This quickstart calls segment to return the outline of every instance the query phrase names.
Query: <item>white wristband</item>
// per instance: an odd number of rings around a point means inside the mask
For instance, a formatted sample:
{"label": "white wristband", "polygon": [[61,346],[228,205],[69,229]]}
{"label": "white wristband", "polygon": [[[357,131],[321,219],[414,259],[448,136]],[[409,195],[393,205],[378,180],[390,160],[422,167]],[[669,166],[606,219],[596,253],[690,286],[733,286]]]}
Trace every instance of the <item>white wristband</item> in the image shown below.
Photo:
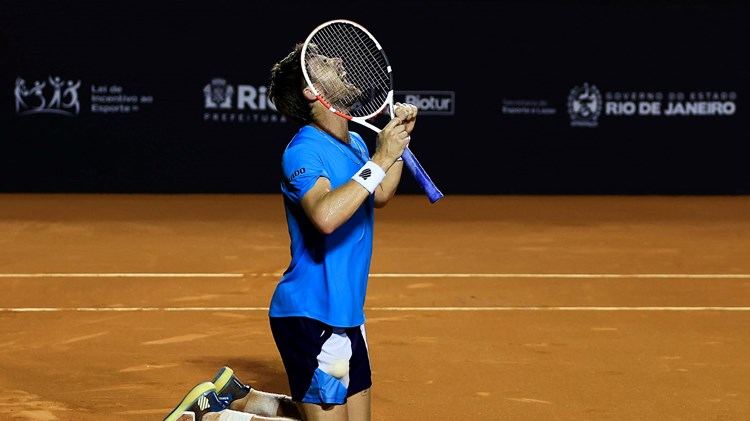
{"label": "white wristband", "polygon": [[372,161],[367,161],[357,172],[351,179],[355,181],[364,187],[371,194],[375,191],[376,187],[382,182],[386,175],[384,170]]}

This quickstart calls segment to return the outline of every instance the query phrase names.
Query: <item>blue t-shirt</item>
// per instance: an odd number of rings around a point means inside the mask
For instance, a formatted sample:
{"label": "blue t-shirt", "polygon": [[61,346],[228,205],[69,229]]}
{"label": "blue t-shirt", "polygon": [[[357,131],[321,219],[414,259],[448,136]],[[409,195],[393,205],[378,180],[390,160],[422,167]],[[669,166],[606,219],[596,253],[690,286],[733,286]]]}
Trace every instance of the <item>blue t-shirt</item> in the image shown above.
{"label": "blue t-shirt", "polygon": [[350,132],[351,143],[347,145],[311,126],[303,126],[287,146],[282,158],[282,176],[281,189],[283,194],[290,241],[291,262],[277,286],[271,301],[269,316],[274,317],[298,316],[311,318],[336,327],[354,327],[364,323],[364,305],[372,252],[374,217],[373,194],[365,201],[350,219],[328,236],[315,229],[301,207],[301,199],[313,186],[319,177],[326,177],[334,189],[348,182],[369,158],[367,146],[358,133]]}

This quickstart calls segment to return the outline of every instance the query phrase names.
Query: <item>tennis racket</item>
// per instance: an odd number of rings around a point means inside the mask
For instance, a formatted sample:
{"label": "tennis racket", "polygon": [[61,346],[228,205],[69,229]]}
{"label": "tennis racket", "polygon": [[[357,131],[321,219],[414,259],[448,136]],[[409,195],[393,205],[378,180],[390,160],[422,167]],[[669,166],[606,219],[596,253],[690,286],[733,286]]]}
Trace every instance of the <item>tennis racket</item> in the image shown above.
{"label": "tennis racket", "polygon": [[[322,104],[330,111],[344,118],[362,125],[378,133],[382,130],[367,121],[382,113],[387,108],[391,117],[394,117],[393,79],[390,65],[384,51],[372,34],[359,24],[349,20],[338,19],[326,22],[315,28],[304,42],[301,57],[303,74],[308,86]],[[426,193],[431,203],[436,203],[443,195],[407,146],[402,156],[405,164]],[[316,81],[325,93],[324,98],[312,81]]]}

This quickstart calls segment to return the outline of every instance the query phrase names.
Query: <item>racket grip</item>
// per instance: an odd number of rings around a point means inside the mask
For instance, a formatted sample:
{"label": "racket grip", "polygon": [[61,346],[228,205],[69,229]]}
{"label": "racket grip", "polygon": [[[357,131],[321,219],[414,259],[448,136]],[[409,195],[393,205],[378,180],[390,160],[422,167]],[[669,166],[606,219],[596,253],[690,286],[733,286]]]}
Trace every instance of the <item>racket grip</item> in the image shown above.
{"label": "racket grip", "polygon": [[431,203],[434,203],[444,196],[435,185],[409,148],[407,147],[402,155],[405,164],[427,195]]}

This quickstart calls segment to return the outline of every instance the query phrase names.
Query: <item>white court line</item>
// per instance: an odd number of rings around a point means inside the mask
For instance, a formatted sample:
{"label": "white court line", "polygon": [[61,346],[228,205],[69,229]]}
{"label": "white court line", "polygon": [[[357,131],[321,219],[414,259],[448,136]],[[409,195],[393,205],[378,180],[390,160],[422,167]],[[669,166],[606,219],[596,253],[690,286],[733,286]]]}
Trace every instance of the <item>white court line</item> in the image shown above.
{"label": "white court line", "polygon": [[245,275],[241,273],[32,273],[4,274],[0,273],[0,278],[233,278],[244,277]]}
{"label": "white court line", "polygon": [[[646,274],[602,273],[598,274],[592,273],[562,273],[556,274],[546,273],[542,274],[526,273],[372,273],[368,277],[375,278],[512,278],[550,279],[555,278],[582,279],[686,279],[750,279],[750,274],[676,274],[656,273]],[[148,278],[241,278],[246,276],[253,277],[281,277],[283,273],[142,273],[28,273],[6,274],[0,273],[0,278]]]}
{"label": "white court line", "polygon": [[[534,273],[373,273],[368,276],[371,278],[529,278],[536,279],[559,278],[582,279],[629,279],[633,278],[652,279],[658,278],[671,279],[680,279],[684,278],[701,279],[750,279],[750,274],[669,274],[661,273],[643,274],[585,273],[536,274]],[[253,273],[246,276],[261,277],[281,277],[282,273]]]}
{"label": "white court line", "polygon": [[537,274],[523,273],[511,274],[497,273],[493,274],[485,273],[460,273],[444,274],[434,273],[412,274],[382,273],[380,274],[371,274],[370,277],[389,278],[438,278],[442,277],[449,278],[532,278],[543,279],[548,278],[601,279],[612,278],[616,279],[621,278],[625,279],[632,278],[655,278],[678,279],[684,278],[707,279],[750,279],[750,274],[591,274],[583,273],[575,274],[571,273],[559,274]]}
{"label": "white court line", "polygon": [[[421,311],[444,312],[515,311],[579,311],[602,312],[635,311],[649,311],[654,312],[658,311],[691,312],[714,311],[739,312],[750,312],[750,307],[699,306],[691,307],[680,306],[670,307],[642,306],[622,307],[606,306],[608,307],[594,306],[589,307],[573,306],[551,307],[534,307],[510,306],[512,307],[373,307],[364,309],[368,311]],[[161,311],[170,312],[234,311],[269,311],[268,307],[124,307],[120,308],[100,307],[54,308],[32,308],[0,308],[0,312],[17,312],[21,313],[42,312],[153,312]]]}

